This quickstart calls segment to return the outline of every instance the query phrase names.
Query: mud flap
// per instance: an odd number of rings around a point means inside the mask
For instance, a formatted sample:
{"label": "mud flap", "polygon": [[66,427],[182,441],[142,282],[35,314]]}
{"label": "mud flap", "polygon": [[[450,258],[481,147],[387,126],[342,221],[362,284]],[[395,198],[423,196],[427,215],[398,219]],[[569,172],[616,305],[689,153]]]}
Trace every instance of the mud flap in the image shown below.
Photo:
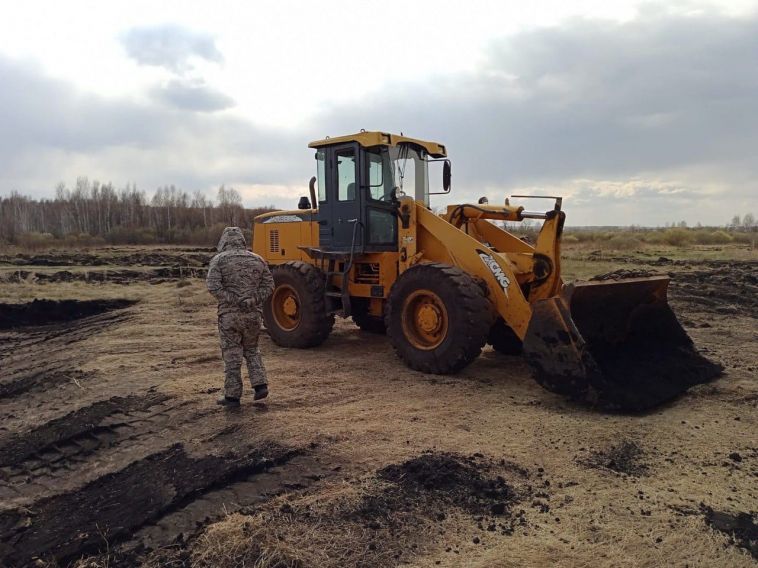
{"label": "mud flap", "polygon": [[718,376],[724,368],[711,362],[698,353],[667,302],[668,276],[620,280],[611,282],[589,282],[566,285],[559,296],[535,302],[531,321],[524,340],[524,352],[538,382],[548,390],[607,409],[641,411],[658,405],[675,397],[694,385],[706,382]]}

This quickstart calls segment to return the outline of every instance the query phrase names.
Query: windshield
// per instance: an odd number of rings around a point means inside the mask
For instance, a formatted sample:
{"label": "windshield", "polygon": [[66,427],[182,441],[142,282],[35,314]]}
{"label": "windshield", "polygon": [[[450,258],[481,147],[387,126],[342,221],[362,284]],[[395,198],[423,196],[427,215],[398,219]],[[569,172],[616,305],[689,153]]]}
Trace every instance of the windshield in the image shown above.
{"label": "windshield", "polygon": [[390,201],[392,189],[397,187],[397,193],[411,196],[429,206],[427,165],[425,152],[406,144],[388,148],[385,147],[367,150],[370,194],[371,198],[377,200]]}

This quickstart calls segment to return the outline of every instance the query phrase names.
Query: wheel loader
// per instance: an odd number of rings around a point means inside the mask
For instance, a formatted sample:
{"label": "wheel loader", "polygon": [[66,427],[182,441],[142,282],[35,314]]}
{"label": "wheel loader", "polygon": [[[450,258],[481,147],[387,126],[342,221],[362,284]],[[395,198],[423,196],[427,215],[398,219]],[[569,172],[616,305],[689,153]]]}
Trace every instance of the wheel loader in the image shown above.
{"label": "wheel loader", "polygon": [[[454,374],[475,360],[486,344],[507,355],[523,354],[539,384],[549,390],[606,409],[640,411],[669,400],[691,386],[714,378],[721,370],[699,354],[667,303],[668,277],[660,276],[612,281],[564,283],[561,277],[560,243],[565,220],[561,197],[550,197],[543,209],[512,203],[513,196],[501,205],[489,204],[486,199],[449,206],[441,214],[431,210],[430,196],[451,191],[451,165],[444,145],[390,133],[361,131],[355,134],[310,142],[309,147],[315,150],[316,174],[310,181],[310,196],[301,197],[296,210],[270,212],[255,217],[252,249],[271,265],[276,288],[264,307],[264,321],[270,337],[277,345],[295,348],[312,348],[327,340],[337,315],[351,318],[363,331],[386,333],[399,358],[411,368],[425,373]],[[503,228],[504,222],[521,222],[528,219],[542,221],[534,243],[522,239]],[[429,168],[442,166],[441,191],[430,191]],[[503,374],[507,377],[509,359],[503,358]]]}

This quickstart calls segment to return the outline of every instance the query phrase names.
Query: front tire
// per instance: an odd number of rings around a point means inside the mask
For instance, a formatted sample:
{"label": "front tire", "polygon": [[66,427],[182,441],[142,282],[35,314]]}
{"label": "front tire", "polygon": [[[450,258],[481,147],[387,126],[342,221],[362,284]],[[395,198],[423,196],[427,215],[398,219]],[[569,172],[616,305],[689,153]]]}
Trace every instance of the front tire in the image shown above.
{"label": "front tire", "polygon": [[272,274],[275,285],[274,291],[264,305],[263,315],[266,327],[273,342],[281,347],[307,348],[317,346],[324,342],[329,335],[334,324],[334,316],[327,313],[325,291],[325,277],[322,271],[312,265],[298,261],[292,261],[273,267]]}
{"label": "front tire", "polygon": [[438,374],[457,373],[476,358],[485,344],[493,319],[493,309],[482,288],[466,273],[459,268],[439,263],[417,265],[405,271],[393,285],[388,301],[386,318],[387,332],[398,355],[410,367],[419,371]]}

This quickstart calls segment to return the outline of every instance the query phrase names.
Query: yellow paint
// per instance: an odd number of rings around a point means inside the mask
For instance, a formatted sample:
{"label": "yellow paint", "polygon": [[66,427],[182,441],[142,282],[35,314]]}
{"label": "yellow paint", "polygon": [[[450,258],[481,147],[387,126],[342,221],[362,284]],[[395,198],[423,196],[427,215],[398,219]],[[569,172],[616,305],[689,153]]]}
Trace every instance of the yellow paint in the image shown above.
{"label": "yellow paint", "polygon": [[341,143],[355,142],[364,147],[370,147],[383,146],[392,147],[402,144],[408,143],[417,145],[425,149],[429,155],[435,158],[442,158],[446,157],[446,149],[444,145],[434,142],[421,140],[394,134],[375,131],[364,132],[332,138],[327,138],[309,143],[309,148],[317,148],[325,146],[329,146]]}

